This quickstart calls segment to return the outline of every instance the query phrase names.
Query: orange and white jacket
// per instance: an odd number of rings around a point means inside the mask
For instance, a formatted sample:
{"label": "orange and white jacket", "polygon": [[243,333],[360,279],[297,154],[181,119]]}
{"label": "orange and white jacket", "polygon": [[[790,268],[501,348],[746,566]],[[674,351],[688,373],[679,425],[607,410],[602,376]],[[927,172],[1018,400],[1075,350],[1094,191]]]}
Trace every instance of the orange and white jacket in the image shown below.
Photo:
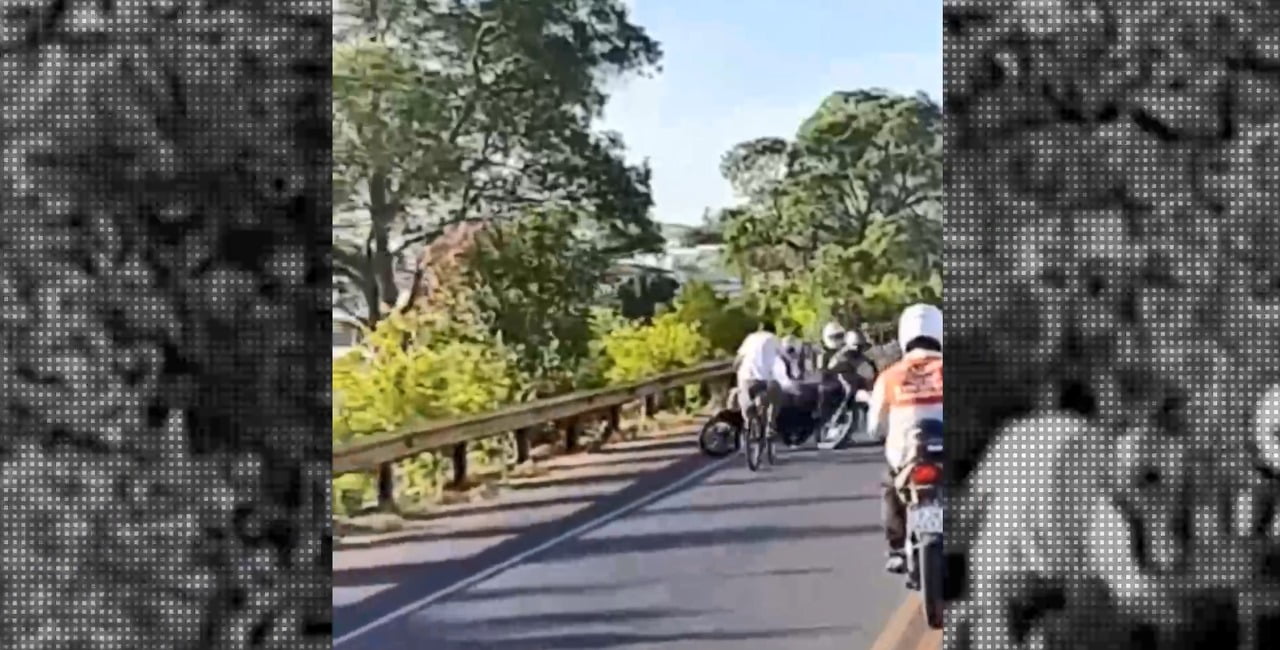
{"label": "orange and white jacket", "polygon": [[900,469],[908,454],[908,433],[915,424],[924,419],[943,420],[943,361],[941,352],[917,349],[909,352],[877,377],[870,399],[867,431],[884,440],[886,459],[893,468]]}

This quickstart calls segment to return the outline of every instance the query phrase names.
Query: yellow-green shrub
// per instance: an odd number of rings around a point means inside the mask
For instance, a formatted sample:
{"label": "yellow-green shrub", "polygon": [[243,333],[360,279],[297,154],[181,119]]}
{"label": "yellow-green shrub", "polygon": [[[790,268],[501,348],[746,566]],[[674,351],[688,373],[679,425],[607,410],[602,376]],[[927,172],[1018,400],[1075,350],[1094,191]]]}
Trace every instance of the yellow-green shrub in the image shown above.
{"label": "yellow-green shrub", "polygon": [[607,367],[604,374],[608,381],[615,384],[636,381],[659,374],[691,366],[708,359],[712,348],[710,341],[701,333],[699,324],[683,322],[675,313],[666,313],[658,316],[648,324],[629,323],[613,330],[604,336],[600,347],[606,359]]}
{"label": "yellow-green shrub", "polygon": [[778,323],[779,332],[794,335],[810,340],[816,340],[829,312],[829,306],[820,293],[807,286],[802,285],[787,295],[782,307],[782,322]]}
{"label": "yellow-green shrub", "polygon": [[575,377],[575,388],[580,389],[589,389],[600,388],[608,385],[609,381],[606,375],[611,363],[605,349],[605,344],[610,334],[633,324],[633,321],[623,317],[618,309],[609,307],[596,306],[591,308],[588,321],[591,337],[588,343],[588,356],[580,365]]}
{"label": "yellow-green shrub", "polygon": [[[509,356],[501,345],[477,335],[466,338],[437,336],[441,332],[426,318],[397,313],[380,322],[356,351],[333,362],[333,435],[335,445],[348,442],[359,437],[389,432],[418,421],[489,411],[509,401],[516,378]],[[431,453],[399,463],[403,497],[425,497],[438,489],[445,463]],[[366,498],[373,487],[371,476],[357,474],[338,477],[333,486],[335,511],[345,511]],[[485,444],[477,451],[488,456]],[[498,439],[486,446],[502,445]]]}

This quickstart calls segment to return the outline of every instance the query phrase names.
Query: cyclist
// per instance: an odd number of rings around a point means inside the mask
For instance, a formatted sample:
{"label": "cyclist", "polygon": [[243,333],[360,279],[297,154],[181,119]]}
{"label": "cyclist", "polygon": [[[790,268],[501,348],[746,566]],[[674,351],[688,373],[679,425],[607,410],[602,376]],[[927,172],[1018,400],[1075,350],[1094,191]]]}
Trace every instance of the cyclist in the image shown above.
{"label": "cyclist", "polygon": [[772,323],[764,323],[759,330],[747,336],[739,347],[735,361],[737,390],[736,395],[744,423],[748,422],[750,407],[753,400],[760,396],[768,396],[769,386],[774,375],[775,365],[779,359],[781,343],[776,335],[776,329]]}
{"label": "cyclist", "polygon": [[888,465],[882,496],[883,521],[889,549],[886,570],[899,573],[905,569],[905,505],[901,502],[893,483],[907,456],[910,430],[920,421],[926,419],[943,420],[943,367],[942,358],[943,318],[940,310],[932,305],[917,304],[906,308],[899,319],[898,341],[903,353],[902,358],[883,371],[875,381],[868,413],[868,432],[885,441],[885,454]]}

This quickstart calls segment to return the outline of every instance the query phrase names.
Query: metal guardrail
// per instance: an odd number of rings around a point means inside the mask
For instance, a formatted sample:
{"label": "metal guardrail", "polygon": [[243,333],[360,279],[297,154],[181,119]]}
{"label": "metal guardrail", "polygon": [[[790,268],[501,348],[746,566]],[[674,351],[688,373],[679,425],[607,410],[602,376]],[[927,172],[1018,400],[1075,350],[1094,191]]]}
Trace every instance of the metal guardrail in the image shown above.
{"label": "metal guardrail", "polygon": [[517,461],[522,462],[528,458],[528,435],[531,429],[543,424],[566,422],[566,448],[577,447],[578,421],[585,416],[608,413],[610,428],[606,435],[617,429],[620,409],[625,404],[644,399],[648,411],[652,411],[652,398],[666,391],[691,384],[724,380],[732,375],[732,360],[720,360],[664,374],[627,385],[572,393],[508,407],[488,413],[434,422],[401,431],[362,438],[333,450],[333,473],[338,474],[359,471],[377,470],[379,474],[379,503],[381,507],[391,506],[391,463],[426,452],[453,447],[454,481],[460,483],[466,478],[466,443],[513,432],[517,435]]}

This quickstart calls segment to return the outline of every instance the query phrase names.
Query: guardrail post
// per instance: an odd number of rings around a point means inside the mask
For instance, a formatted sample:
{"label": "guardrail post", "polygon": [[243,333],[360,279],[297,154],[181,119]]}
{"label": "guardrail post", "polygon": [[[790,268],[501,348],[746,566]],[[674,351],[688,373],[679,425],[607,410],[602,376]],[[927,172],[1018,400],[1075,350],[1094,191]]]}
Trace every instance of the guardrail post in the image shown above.
{"label": "guardrail post", "polygon": [[452,452],[453,478],[453,485],[460,488],[465,486],[467,482],[468,466],[468,448],[466,443],[459,443],[453,447]]}
{"label": "guardrail post", "polygon": [[579,450],[580,435],[582,430],[582,419],[579,417],[575,417],[565,422],[565,452],[571,452]]}
{"label": "guardrail post", "polygon": [[673,407],[682,409],[686,404],[686,390],[684,386],[678,388],[674,388],[664,392],[663,399],[663,404],[669,407]]}
{"label": "guardrail post", "polygon": [[643,404],[643,419],[652,419],[656,413],[659,405],[657,392],[645,396]]}
{"label": "guardrail post", "polygon": [[397,509],[394,497],[394,463],[388,462],[378,465],[376,478],[377,488],[377,503],[376,507],[379,512],[388,513],[393,512]]}
{"label": "guardrail post", "polygon": [[728,391],[727,383],[715,380],[711,380],[703,384],[704,388],[703,394],[705,399],[704,407],[714,410],[718,409],[721,404],[723,404]]}
{"label": "guardrail post", "polygon": [[604,430],[598,443],[598,447],[603,447],[621,428],[621,406],[615,406],[610,408],[607,412],[606,422]]}
{"label": "guardrail post", "polygon": [[516,431],[514,435],[516,448],[516,464],[522,464],[528,462],[530,458],[530,429],[524,428]]}

